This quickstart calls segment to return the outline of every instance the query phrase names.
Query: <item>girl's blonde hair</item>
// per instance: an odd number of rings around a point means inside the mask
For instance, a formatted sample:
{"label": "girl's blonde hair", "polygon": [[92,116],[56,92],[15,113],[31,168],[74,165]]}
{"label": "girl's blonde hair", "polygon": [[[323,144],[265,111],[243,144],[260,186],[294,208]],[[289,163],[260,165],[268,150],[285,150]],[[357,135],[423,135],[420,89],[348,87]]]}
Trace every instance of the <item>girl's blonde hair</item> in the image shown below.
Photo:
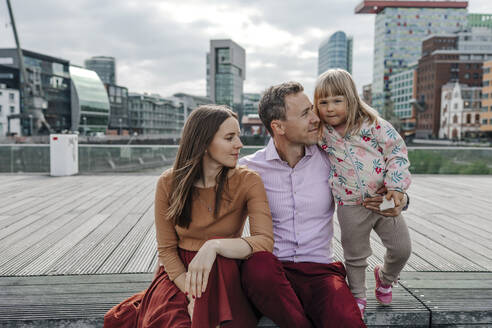
{"label": "girl's blonde hair", "polygon": [[347,123],[345,128],[344,135],[350,132],[356,133],[360,130],[362,123],[367,119],[371,124],[377,121],[378,114],[374,109],[361,100],[357,92],[355,84],[350,74],[346,71],[342,69],[329,69],[319,76],[317,80],[314,95],[314,110],[319,117],[318,101],[322,98],[340,96],[344,96],[347,102]]}

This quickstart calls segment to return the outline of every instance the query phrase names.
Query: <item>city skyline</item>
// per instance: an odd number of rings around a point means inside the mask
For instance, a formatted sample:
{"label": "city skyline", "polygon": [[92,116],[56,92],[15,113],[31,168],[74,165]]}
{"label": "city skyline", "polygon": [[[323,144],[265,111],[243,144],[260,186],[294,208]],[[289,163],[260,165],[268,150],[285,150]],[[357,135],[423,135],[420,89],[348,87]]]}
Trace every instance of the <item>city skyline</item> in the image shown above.
{"label": "city skyline", "polygon": [[[22,48],[69,60],[73,64],[82,66],[85,59],[94,56],[113,56],[117,59],[118,84],[125,86],[132,92],[149,92],[169,96],[177,92],[206,95],[206,86],[204,54],[208,51],[210,39],[230,38],[246,49],[248,74],[243,92],[260,92],[270,85],[289,80],[297,80],[305,86],[307,95],[311,98],[317,71],[317,51],[320,42],[340,28],[354,37],[353,75],[359,90],[372,81],[372,66],[374,39],[374,15],[354,15],[354,9],[360,0],[321,2],[312,2],[311,7],[294,0],[283,2],[281,7],[258,1],[231,1],[225,4],[219,1],[203,3],[196,1],[177,2],[149,1],[145,2],[119,1],[96,2],[91,0],[81,0],[68,3],[53,0],[33,3],[26,0],[19,0],[12,3]],[[15,47],[5,2],[0,1],[0,47]],[[486,0],[469,0],[468,13],[491,13]]]}

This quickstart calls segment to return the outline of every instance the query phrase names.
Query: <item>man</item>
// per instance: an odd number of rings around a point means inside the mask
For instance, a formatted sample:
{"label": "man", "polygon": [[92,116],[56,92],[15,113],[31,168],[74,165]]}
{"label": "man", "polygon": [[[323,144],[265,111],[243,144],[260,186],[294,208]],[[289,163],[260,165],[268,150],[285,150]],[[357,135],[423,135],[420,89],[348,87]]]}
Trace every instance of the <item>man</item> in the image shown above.
{"label": "man", "polygon": [[[259,116],[272,137],[267,147],[240,160],[240,164],[246,165],[261,175],[267,194],[272,215],[275,241],[274,256],[265,252],[245,262],[242,268],[243,286],[250,299],[257,308],[281,327],[365,327],[358,307],[345,281],[345,269],[342,263],[334,261],[332,245],[334,204],[328,179],[330,167],[326,154],[317,148],[319,119],[313,111],[313,106],[299,83],[290,82],[274,86],[266,90],[259,104]],[[367,200],[366,207],[376,211],[383,198],[378,197]],[[401,212],[401,208],[387,210],[381,213],[388,216],[395,216]],[[255,286],[254,290],[247,287]]]}

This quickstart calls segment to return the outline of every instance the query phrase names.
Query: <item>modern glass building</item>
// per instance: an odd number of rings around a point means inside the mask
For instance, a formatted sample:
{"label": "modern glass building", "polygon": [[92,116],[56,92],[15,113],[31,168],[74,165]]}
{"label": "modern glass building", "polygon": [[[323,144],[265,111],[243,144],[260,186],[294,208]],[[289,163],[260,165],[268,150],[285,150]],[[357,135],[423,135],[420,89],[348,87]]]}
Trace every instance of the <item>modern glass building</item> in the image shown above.
{"label": "modern glass building", "polygon": [[257,93],[244,93],[243,98],[243,115],[247,116],[252,114],[254,115],[258,115],[258,110],[259,102],[261,98],[261,94]]}
{"label": "modern glass building", "polygon": [[352,37],[348,37],[343,31],[337,31],[321,44],[318,50],[318,75],[320,75],[327,70],[333,68],[342,68],[352,74],[352,57],[353,41]]}
{"label": "modern glass building", "polygon": [[156,94],[146,94],[130,93],[128,100],[129,104],[130,126],[130,132],[135,132],[146,135],[160,135],[169,138],[179,138],[184,125],[185,109],[184,103],[176,98],[164,98]]}
{"label": "modern glass building", "polygon": [[71,83],[71,90],[72,130],[91,135],[98,133],[105,133],[108,127],[109,120],[110,106],[107,92],[104,85],[96,72],[83,68],[74,66],[70,66]]}
{"label": "modern glass building", "polygon": [[129,126],[128,99],[128,89],[125,87],[109,84],[105,84],[110,104],[109,127],[112,130],[111,133],[117,132],[120,135],[124,133],[124,131],[128,132]]}
{"label": "modern glass building", "polygon": [[104,56],[96,56],[89,59],[85,60],[85,67],[88,69],[96,72],[105,84],[113,84],[113,85],[117,84],[116,73],[116,62],[114,57]]}
{"label": "modern glass building", "polygon": [[[37,91],[38,96],[46,101],[46,105],[38,111],[33,111],[26,106],[23,101],[23,96],[21,92],[20,110],[21,130],[21,135],[44,134],[49,133],[49,131],[58,132],[71,129],[71,106],[69,61],[62,59],[22,49],[24,64],[29,82]],[[19,89],[21,76],[19,69],[19,60],[16,49],[0,49],[0,83],[6,84],[7,88]]]}
{"label": "modern glass building", "polygon": [[391,99],[395,115],[401,119],[408,118],[412,118],[412,108],[411,101],[414,96],[414,86],[415,70],[417,65],[416,63],[410,68],[390,76],[390,85]]}
{"label": "modern glass building", "polygon": [[184,118],[185,122],[186,120],[192,111],[198,107],[198,106],[203,105],[212,104],[211,100],[207,97],[200,96],[188,94],[186,93],[177,93],[173,95],[173,96],[183,103],[184,107]]}
{"label": "modern glass building", "polygon": [[481,14],[471,13],[467,15],[467,26],[470,27],[486,27],[492,29],[492,14]]}
{"label": "modern glass building", "polygon": [[210,40],[210,51],[207,55],[207,97],[214,103],[227,105],[233,109],[241,116],[242,112],[243,83],[245,79],[246,68],[245,59],[245,50],[231,39],[224,40]]}
{"label": "modern glass building", "polygon": [[432,34],[451,33],[466,26],[468,1],[440,1],[436,0],[422,1],[368,1],[364,0],[355,8],[355,12],[361,14],[365,13],[376,14],[373,64],[372,101],[372,106],[381,112],[385,102],[391,95],[389,87],[390,75],[403,71],[411,63],[418,61],[421,55],[422,45],[422,39]]}

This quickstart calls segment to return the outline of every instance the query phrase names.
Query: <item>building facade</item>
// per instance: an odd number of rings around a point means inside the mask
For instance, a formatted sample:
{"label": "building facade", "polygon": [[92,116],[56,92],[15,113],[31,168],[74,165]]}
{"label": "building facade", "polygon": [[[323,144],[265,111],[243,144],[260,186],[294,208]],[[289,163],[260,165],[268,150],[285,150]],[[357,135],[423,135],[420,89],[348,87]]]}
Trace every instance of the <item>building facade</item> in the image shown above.
{"label": "building facade", "polygon": [[[59,132],[71,129],[71,106],[69,61],[26,50],[22,50],[28,82],[36,91],[39,98],[43,100],[43,105],[36,108],[38,109],[30,108],[25,104],[24,96],[21,91],[20,109],[21,131],[21,135],[46,134],[50,132]],[[21,74],[19,68],[19,60],[16,49],[0,49],[0,83],[5,84],[9,88],[20,90]]]}
{"label": "building facade", "polygon": [[401,120],[401,130],[404,135],[411,135],[415,134],[416,120],[416,115],[413,103],[416,97],[416,70],[417,64],[416,63],[409,65],[409,68],[398,73],[391,75],[390,78],[391,106],[392,105],[394,114]]}
{"label": "building facade", "polygon": [[210,51],[207,55],[207,97],[214,103],[228,106],[238,113],[241,118],[242,114],[243,85],[246,75],[246,58],[245,50],[231,39],[224,40],[210,40]]}
{"label": "building facade", "polygon": [[7,85],[0,83],[0,136],[17,135],[21,135],[20,114],[20,95],[19,90],[7,88]]}
{"label": "building facade", "polygon": [[259,102],[261,98],[261,94],[257,93],[244,93],[243,98],[243,113],[245,116],[250,115],[258,115],[258,110]]}
{"label": "building facade", "polygon": [[318,76],[327,70],[333,68],[340,68],[352,73],[352,62],[353,42],[353,38],[348,36],[342,31],[338,31],[333,34],[320,45],[318,51]]}
{"label": "building facade", "polygon": [[370,106],[372,106],[372,84],[367,84],[362,87],[362,100],[367,104]]}
{"label": "building facade", "polygon": [[80,67],[70,66],[71,83],[71,99],[72,121],[72,131],[78,131],[85,135],[94,135],[98,133],[106,133],[109,123],[110,104],[106,90],[104,85],[96,72]]}
{"label": "building facade", "polygon": [[471,28],[474,27],[481,27],[492,28],[492,14],[481,14],[471,13],[467,15],[467,27]]}
{"label": "building facade", "polygon": [[173,99],[164,98],[156,94],[146,94],[130,93],[128,98],[129,108],[129,125],[130,133],[136,132],[142,135],[160,135],[169,138],[179,138],[184,124],[185,111],[183,102]]}
{"label": "building facade", "polygon": [[109,124],[110,133],[113,134],[123,135],[127,135],[129,130],[129,122],[128,99],[128,89],[125,87],[109,84],[105,84],[106,89],[110,105]]}
{"label": "building facade", "polygon": [[97,73],[104,84],[110,84],[115,85],[117,84],[116,71],[116,61],[114,57],[104,56],[96,56],[85,60],[84,64],[87,69],[94,71]]}
{"label": "building facade", "polygon": [[177,93],[173,95],[173,96],[183,103],[184,107],[184,121],[186,121],[191,112],[199,106],[204,105],[212,104],[212,101],[207,97],[200,96],[184,93]]}
{"label": "building facade", "polygon": [[364,1],[356,7],[355,12],[361,14],[376,14],[375,25],[374,54],[373,59],[372,106],[380,112],[384,106],[385,102],[391,98],[389,82],[390,75],[400,72],[405,69],[409,64],[417,61],[421,55],[422,39],[432,34],[452,33],[467,25],[467,1]]}
{"label": "building facade", "polygon": [[[419,61],[417,71],[417,104],[419,108],[417,115],[417,137],[422,138],[437,137],[439,131],[441,103],[441,87],[448,82],[457,82],[471,86],[482,86],[482,62],[492,58],[492,49],[490,49],[490,38],[483,38],[481,42],[470,35],[470,31],[463,31],[453,34],[432,36],[423,40],[422,51],[422,57]],[[483,29],[479,29],[479,35],[484,36]],[[492,30],[488,30],[490,37],[492,37]]]}
{"label": "building facade", "polygon": [[480,131],[480,118],[481,96],[482,92],[481,87],[472,87],[456,82],[451,82],[442,86],[441,101],[441,112],[440,119],[439,138],[445,139],[460,140],[468,137],[477,138]]}
{"label": "building facade", "polygon": [[481,122],[480,130],[482,135],[492,140],[492,60],[484,62],[483,66],[482,95],[482,104],[480,116]]}

